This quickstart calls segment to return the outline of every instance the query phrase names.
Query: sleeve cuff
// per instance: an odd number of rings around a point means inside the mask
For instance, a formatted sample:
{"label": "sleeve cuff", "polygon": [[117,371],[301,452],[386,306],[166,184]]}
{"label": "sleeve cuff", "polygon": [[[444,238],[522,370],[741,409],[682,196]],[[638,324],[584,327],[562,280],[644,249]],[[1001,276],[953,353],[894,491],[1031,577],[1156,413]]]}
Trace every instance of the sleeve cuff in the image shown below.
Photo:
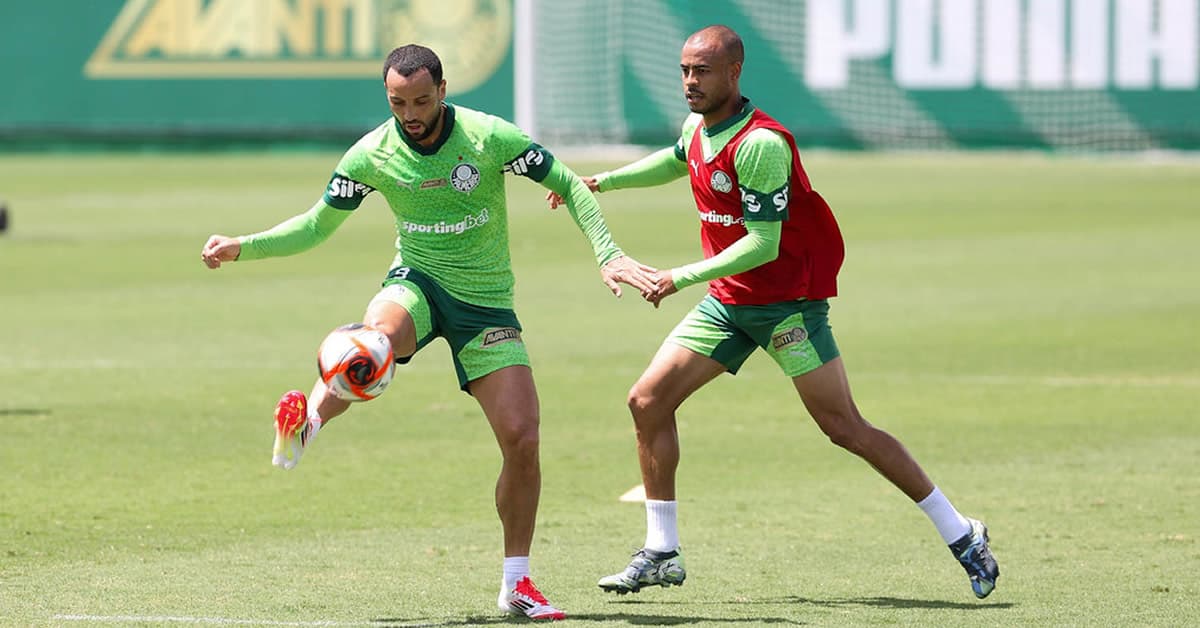
{"label": "sleeve cuff", "polygon": [[612,173],[605,171],[594,176],[597,183],[597,192],[606,192],[614,189],[610,183],[610,174]]}

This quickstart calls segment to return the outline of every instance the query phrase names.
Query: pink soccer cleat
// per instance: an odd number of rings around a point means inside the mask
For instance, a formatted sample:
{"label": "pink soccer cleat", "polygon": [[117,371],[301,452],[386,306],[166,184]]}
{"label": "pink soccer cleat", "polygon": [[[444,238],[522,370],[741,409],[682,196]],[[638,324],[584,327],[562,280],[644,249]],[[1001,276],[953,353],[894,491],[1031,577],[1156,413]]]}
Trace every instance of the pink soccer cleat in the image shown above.
{"label": "pink soccer cleat", "polygon": [[530,578],[526,576],[518,581],[514,589],[507,592],[501,592],[498,601],[499,608],[511,614],[523,614],[533,620],[561,620],[566,618],[566,614],[550,605],[546,599],[535,586]]}
{"label": "pink soccer cleat", "polygon": [[296,389],[283,394],[274,411],[276,434],[273,451],[272,464],[285,469],[296,467],[303,452],[307,434],[307,400],[305,395]]}

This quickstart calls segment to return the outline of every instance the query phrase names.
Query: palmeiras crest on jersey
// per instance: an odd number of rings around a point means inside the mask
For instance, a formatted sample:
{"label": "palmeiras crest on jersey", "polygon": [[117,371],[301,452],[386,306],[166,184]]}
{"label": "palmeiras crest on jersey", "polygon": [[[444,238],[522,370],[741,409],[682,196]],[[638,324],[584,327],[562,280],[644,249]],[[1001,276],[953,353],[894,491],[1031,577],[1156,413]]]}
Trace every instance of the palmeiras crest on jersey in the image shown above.
{"label": "palmeiras crest on jersey", "polygon": [[466,193],[471,191],[480,183],[480,172],[475,166],[469,163],[464,162],[458,164],[452,169],[450,177],[451,183],[456,190]]}
{"label": "palmeiras crest on jersey", "polygon": [[722,193],[729,193],[732,189],[732,181],[729,175],[719,170],[713,172],[710,181],[711,187],[716,191]]}

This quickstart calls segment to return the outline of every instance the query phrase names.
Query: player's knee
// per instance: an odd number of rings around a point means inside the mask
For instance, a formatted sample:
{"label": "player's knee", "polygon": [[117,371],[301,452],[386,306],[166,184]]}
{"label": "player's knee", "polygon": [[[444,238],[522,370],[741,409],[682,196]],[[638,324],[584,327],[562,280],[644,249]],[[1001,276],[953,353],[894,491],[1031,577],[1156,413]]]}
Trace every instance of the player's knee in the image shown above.
{"label": "player's knee", "polygon": [[382,316],[370,311],[364,317],[364,324],[378,330],[386,335],[395,343],[395,337],[399,331],[399,322],[390,317]]}
{"label": "player's knee", "polygon": [[651,389],[640,388],[636,384],[629,394],[627,404],[633,418],[637,439],[641,442],[652,440],[665,429],[669,429],[674,420],[675,405]]}
{"label": "player's knee", "polygon": [[868,438],[867,431],[869,427],[866,423],[852,416],[838,415],[827,415],[817,420],[822,430],[832,443],[855,454],[860,455],[865,451]]}
{"label": "player's knee", "polygon": [[528,461],[537,459],[540,445],[539,429],[537,419],[511,422],[496,430],[496,435],[505,459],[519,461],[523,460]]}
{"label": "player's knee", "polygon": [[658,398],[650,388],[638,382],[630,390],[627,396],[627,406],[636,420],[654,413],[658,408],[660,404]]}
{"label": "player's knee", "polygon": [[364,324],[379,330],[389,338],[395,355],[400,358],[409,357],[415,352],[415,341],[400,320],[396,320],[395,317],[382,316],[369,311],[364,318]]}

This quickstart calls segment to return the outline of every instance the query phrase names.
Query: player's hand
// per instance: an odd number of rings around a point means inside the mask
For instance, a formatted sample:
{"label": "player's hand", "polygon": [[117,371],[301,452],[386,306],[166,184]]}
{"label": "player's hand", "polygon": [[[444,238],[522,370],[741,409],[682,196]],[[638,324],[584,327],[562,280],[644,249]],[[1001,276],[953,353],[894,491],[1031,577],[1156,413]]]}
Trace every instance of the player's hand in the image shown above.
{"label": "player's hand", "polygon": [[[550,190],[545,197],[552,211],[560,206],[566,204],[562,196]],[[584,184],[594,193],[599,193],[599,185],[594,175],[590,177],[580,177]]]}
{"label": "player's hand", "polygon": [[663,270],[652,273],[650,277],[654,284],[654,289],[648,293],[643,293],[643,297],[649,302],[653,304],[655,308],[659,307],[661,300],[678,291],[673,282],[673,275],[671,270]]}
{"label": "player's hand", "polygon": [[240,255],[241,245],[238,239],[220,235],[212,235],[203,247],[201,255],[202,261],[211,269],[218,269],[223,262],[236,261]]}
{"label": "player's hand", "polygon": [[622,292],[618,282],[627,284],[638,289],[642,296],[648,300],[654,287],[654,283],[650,276],[658,270],[652,267],[642,264],[627,256],[622,255],[610,261],[600,269],[602,279],[616,297],[620,297]]}
{"label": "player's hand", "polygon": [[581,177],[582,182],[588,187],[591,192],[596,193],[600,193],[598,182],[596,176],[590,176],[588,177]]}

